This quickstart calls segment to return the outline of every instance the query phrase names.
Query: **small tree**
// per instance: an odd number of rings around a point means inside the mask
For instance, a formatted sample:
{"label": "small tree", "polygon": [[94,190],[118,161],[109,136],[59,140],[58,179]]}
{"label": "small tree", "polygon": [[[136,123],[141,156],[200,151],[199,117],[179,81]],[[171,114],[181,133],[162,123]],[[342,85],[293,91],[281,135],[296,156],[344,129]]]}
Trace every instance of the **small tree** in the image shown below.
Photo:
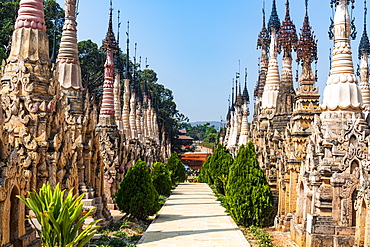
{"label": "small tree", "polygon": [[169,196],[171,192],[172,184],[170,173],[166,166],[163,163],[157,162],[153,164],[153,169],[151,173],[153,184],[158,193],[161,195]]}
{"label": "small tree", "polygon": [[199,176],[199,181],[203,183],[207,183],[207,184],[211,185],[213,184],[213,180],[210,178],[212,177],[210,173],[211,173],[210,166],[211,161],[212,157],[212,155],[207,158],[207,159],[203,164],[200,171]]}
{"label": "small tree", "polygon": [[51,188],[50,184],[48,183],[43,185],[39,192],[28,192],[29,198],[24,199],[19,196],[17,196],[28,208],[34,212],[38,221],[41,226],[40,230],[33,221],[31,221],[39,235],[43,246],[52,247],[56,246],[63,247],[83,247],[94,235],[99,227],[94,225],[101,220],[92,221],[84,230],[81,229],[86,218],[89,216],[93,209],[92,209],[82,217],[82,209],[84,202],[82,201],[84,194],[77,197],[73,195],[72,190],[69,191],[65,198],[65,190],[61,191],[58,183],[53,191]]}
{"label": "small tree", "polygon": [[214,182],[214,184],[218,193],[225,195],[227,181],[228,179],[230,166],[232,165],[234,160],[233,160],[232,156],[225,146],[219,144],[216,149],[214,153],[213,152],[214,156],[210,163],[210,168],[212,179]]}
{"label": "small tree", "polygon": [[150,175],[149,170],[145,162],[138,160],[135,166],[131,167],[124,178],[121,182],[118,190],[116,196],[115,201],[119,209],[123,212],[130,214],[134,217],[138,219],[145,219],[149,216],[155,214],[159,209],[159,196],[152,182]]}
{"label": "small tree", "polygon": [[232,156],[229,152],[223,145],[219,144],[211,156],[210,155],[203,165],[200,172],[200,181],[208,183],[210,185],[215,185],[217,192],[221,194],[225,195],[226,185],[229,173],[229,169],[233,162]]}
{"label": "small tree", "polygon": [[173,152],[167,162],[166,166],[170,172],[172,184],[176,184],[178,182],[184,182],[186,179],[186,171],[184,166],[178,157],[178,154],[175,152]]}
{"label": "small tree", "polygon": [[234,162],[231,167],[228,181],[226,189],[226,200],[227,208],[236,223],[245,226],[251,226],[249,225],[261,226],[265,225],[271,218],[273,206],[273,199],[271,191],[265,176],[263,172],[260,168],[257,161],[254,147],[251,141],[247,147],[241,146]]}

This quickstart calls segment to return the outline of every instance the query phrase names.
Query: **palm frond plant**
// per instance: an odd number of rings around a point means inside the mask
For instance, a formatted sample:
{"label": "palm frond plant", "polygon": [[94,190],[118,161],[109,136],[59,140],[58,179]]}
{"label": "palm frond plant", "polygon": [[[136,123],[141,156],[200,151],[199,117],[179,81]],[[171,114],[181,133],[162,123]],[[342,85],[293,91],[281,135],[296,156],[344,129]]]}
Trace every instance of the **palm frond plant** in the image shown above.
{"label": "palm frond plant", "polygon": [[61,190],[59,183],[58,183],[53,191],[49,183],[45,183],[39,191],[28,192],[29,198],[25,199],[19,196],[17,196],[29,209],[33,211],[41,227],[40,230],[31,219],[31,221],[40,236],[42,246],[49,247],[83,247],[94,235],[99,227],[96,224],[101,220],[96,220],[92,222],[83,229],[82,229],[84,221],[91,213],[94,208],[93,208],[83,216],[83,200],[84,194],[79,196],[73,195],[73,191],[71,189],[66,195],[66,190]]}

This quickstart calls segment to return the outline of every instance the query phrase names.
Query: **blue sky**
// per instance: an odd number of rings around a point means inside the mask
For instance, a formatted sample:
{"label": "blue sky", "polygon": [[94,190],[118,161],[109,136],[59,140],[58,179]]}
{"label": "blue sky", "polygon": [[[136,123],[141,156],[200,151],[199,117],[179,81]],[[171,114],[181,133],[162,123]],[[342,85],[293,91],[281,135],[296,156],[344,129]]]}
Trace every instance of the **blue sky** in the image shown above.
{"label": "blue sky", "polygon": [[[154,0],[113,0],[114,10],[114,31],[117,36],[117,11],[121,10],[121,29],[120,34],[121,48],[125,49],[126,33],[126,22],[130,21],[131,56],[134,51],[134,43],[138,43],[137,57],[141,56],[143,66],[147,56],[149,67],[157,72],[160,83],[173,91],[178,109],[192,121],[217,121],[225,117],[228,106],[228,99],[231,92],[232,80],[239,68],[240,59],[242,76],[244,84],[244,68],[248,68],[248,87],[251,99],[258,75],[258,58],[261,50],[256,50],[257,36],[262,26],[262,0]],[[333,15],[328,0],[310,0],[309,5],[310,23],[318,39],[319,59],[318,63],[319,77],[318,85],[322,94],[329,72],[329,49],[333,43],[328,37],[329,18]],[[102,40],[105,36],[108,24],[109,0],[80,0],[78,20],[78,40],[85,40],[90,39],[100,45]],[[363,29],[363,1],[357,0],[352,15],[356,17],[357,39],[352,44],[354,63],[358,63],[357,54],[358,45]],[[299,33],[305,12],[304,0],[291,0],[290,9],[291,17]],[[285,16],[285,0],[277,0],[277,9],[281,22]],[[270,16],[272,0],[265,0],[267,20]],[[56,0],[63,6],[64,0]],[[253,111],[253,99],[249,108]],[[279,65],[281,65],[281,55],[279,55]]]}

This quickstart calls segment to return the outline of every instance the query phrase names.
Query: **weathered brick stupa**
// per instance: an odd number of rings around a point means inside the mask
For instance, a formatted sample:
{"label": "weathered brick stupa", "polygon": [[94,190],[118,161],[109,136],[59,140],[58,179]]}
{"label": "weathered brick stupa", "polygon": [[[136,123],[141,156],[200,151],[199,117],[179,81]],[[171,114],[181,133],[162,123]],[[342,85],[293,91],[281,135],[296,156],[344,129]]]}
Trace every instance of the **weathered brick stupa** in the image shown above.
{"label": "weathered brick stupa", "polygon": [[120,154],[122,145],[121,142],[121,137],[115,120],[114,89],[114,52],[119,48],[113,32],[112,15],[113,9],[111,4],[110,11],[108,29],[105,39],[103,41],[103,48],[107,54],[104,66],[104,73],[103,96],[99,117],[99,123],[98,121],[97,131],[99,134],[100,152],[102,156],[104,175],[104,193],[112,210],[114,207],[113,198],[118,188],[117,173],[119,169],[121,159]]}

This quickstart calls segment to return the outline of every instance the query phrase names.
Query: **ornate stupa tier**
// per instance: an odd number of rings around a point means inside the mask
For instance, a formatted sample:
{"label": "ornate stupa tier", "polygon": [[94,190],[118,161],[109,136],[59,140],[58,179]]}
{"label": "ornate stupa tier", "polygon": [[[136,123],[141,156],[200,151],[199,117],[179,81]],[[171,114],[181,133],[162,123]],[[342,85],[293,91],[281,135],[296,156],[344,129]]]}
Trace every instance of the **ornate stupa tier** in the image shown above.
{"label": "ornate stupa tier", "polygon": [[291,55],[287,56],[284,56],[282,60],[282,81],[286,82],[288,79],[290,83],[293,84],[292,77],[292,59]]}
{"label": "ornate stupa tier", "polygon": [[290,14],[289,1],[287,0],[286,3],[286,13],[285,18],[280,28],[279,33],[277,37],[278,49],[279,51],[284,50],[283,64],[282,69],[282,83],[286,83],[291,84],[291,87],[293,87],[292,70],[292,49],[296,51],[296,47],[298,40],[297,34],[296,32],[296,28],[291,19]]}
{"label": "ornate stupa tier", "polygon": [[65,0],[65,20],[63,28],[62,36],[57,61],[58,65],[59,79],[60,84],[63,89],[82,90],[84,89],[82,84],[80,62],[79,64],[78,52],[76,20],[76,0]]}
{"label": "ornate stupa tier", "polygon": [[123,129],[124,133],[128,139],[130,136],[130,124],[129,120],[130,112],[130,79],[124,79],[124,89],[123,102],[122,119]]}
{"label": "ornate stupa tier", "polygon": [[18,16],[16,20],[15,27],[15,29],[26,28],[37,29],[46,32],[46,27],[44,17],[44,11],[43,0],[21,0],[20,3],[20,7],[18,11]]}
{"label": "ornate stupa tier", "polygon": [[8,60],[11,62],[17,61],[20,58],[33,62],[38,61],[48,63],[50,58],[49,55],[49,44],[48,39],[46,33],[46,28],[44,18],[44,11],[43,0],[21,0],[20,7],[18,11],[18,16],[15,25],[15,30],[13,33],[13,42],[11,51]]}
{"label": "ornate stupa tier", "polygon": [[120,98],[121,100],[120,93],[120,75],[121,74],[117,73],[115,78],[114,85],[114,102],[115,116],[115,120],[119,131],[122,132],[123,132],[122,114],[121,109],[121,103]]}
{"label": "ornate stupa tier", "polygon": [[278,62],[276,58],[277,54],[276,53],[276,31],[274,28],[272,31],[270,49],[270,53],[271,55],[268,67],[265,86],[264,85],[264,90],[262,96],[262,109],[273,109],[276,107],[276,103],[277,97],[279,90],[280,79],[278,66]]}
{"label": "ornate stupa tier", "polygon": [[13,93],[21,96],[34,95],[34,99],[38,101],[48,101],[51,96],[55,94],[56,86],[52,85],[53,81],[50,80],[51,76],[49,50],[49,43],[45,27],[43,1],[39,0],[22,0],[20,4],[19,14],[14,32],[12,38],[12,44],[10,54],[3,68],[1,82],[2,86],[1,93]]}
{"label": "ornate stupa tier", "polygon": [[369,78],[369,73],[368,56],[367,54],[363,54],[361,59],[360,70],[360,85],[359,85],[362,97],[363,104],[365,108],[369,108],[370,106],[370,97]]}
{"label": "ornate stupa tier", "polygon": [[134,93],[131,94],[130,105],[129,121],[130,129],[130,138],[133,139],[137,139],[137,135],[136,118],[136,94]]}
{"label": "ornate stupa tier", "polygon": [[107,59],[105,65],[105,79],[103,87],[103,95],[102,104],[100,112],[100,116],[114,116],[115,112],[114,107],[114,69],[113,54],[113,50],[109,49],[107,51]]}
{"label": "ornate stupa tier", "polygon": [[323,102],[321,106],[322,110],[326,111],[345,110],[349,110],[362,111],[362,99],[360,90],[357,84],[357,79],[353,69],[352,54],[349,37],[351,31],[347,0],[339,0],[334,17],[334,26],[333,30],[334,36],[334,43],[332,63],[332,67],[330,73],[324,92]]}
{"label": "ornate stupa tier", "polygon": [[243,107],[243,112],[241,126],[240,132],[240,136],[238,141],[238,145],[247,145],[248,141],[249,124],[248,123],[248,103],[246,102],[244,102]]}
{"label": "ornate stupa tier", "polygon": [[10,62],[14,62],[20,59],[25,60],[32,62],[38,61],[44,64],[49,64],[50,57],[49,56],[49,43],[48,38],[46,32],[38,29],[26,28],[20,28],[13,31],[12,42],[13,40],[11,51],[8,60]]}

